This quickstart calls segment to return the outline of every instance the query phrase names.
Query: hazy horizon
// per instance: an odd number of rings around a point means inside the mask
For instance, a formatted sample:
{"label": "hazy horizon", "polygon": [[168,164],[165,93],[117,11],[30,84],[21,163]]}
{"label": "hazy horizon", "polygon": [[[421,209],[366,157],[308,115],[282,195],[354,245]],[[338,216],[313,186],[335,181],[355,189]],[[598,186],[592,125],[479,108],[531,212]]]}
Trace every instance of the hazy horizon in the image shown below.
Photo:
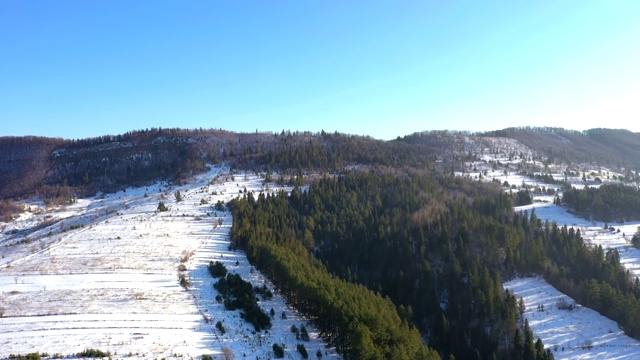
{"label": "hazy horizon", "polygon": [[[7,134],[0,135],[0,138],[5,137],[31,137],[60,138],[66,140],[78,140],[95,138],[105,136],[113,136],[124,135],[128,133],[158,129],[177,129],[191,131],[201,130],[228,131],[237,133],[250,134],[257,131],[238,131],[222,128],[192,128],[170,127],[150,127],[152,128],[134,129],[117,133],[107,133],[79,138],[73,138],[62,136],[32,135],[34,134],[18,135]],[[342,132],[335,130],[331,130],[322,129],[318,131],[304,130],[281,129],[280,131],[262,130],[258,130],[258,133],[264,133],[279,134],[283,131],[296,132],[309,132],[316,134],[324,131],[328,133],[333,133],[337,132],[346,135],[352,135],[370,137],[379,140],[388,141],[423,132],[438,131],[461,132],[467,132],[471,134],[479,134],[510,129],[508,128],[497,129],[482,131],[456,130],[446,129],[427,129],[401,135],[389,139],[377,138],[368,134],[361,134]],[[622,128],[607,128],[603,127],[586,129],[582,130],[571,129],[560,127],[538,126],[527,126],[509,127],[512,128],[549,128],[562,129],[568,131],[578,131],[580,132],[597,129],[618,130],[630,131],[635,134],[640,134],[640,132]]]}

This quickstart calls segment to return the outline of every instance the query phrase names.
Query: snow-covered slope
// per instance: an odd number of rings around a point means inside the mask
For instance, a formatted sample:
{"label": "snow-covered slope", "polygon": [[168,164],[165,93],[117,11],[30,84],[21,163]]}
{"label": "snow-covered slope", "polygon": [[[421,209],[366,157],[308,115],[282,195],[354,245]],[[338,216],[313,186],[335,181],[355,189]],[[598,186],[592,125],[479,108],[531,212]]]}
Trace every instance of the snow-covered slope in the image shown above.
{"label": "snow-covered slope", "polygon": [[[287,358],[301,358],[295,344],[302,343],[312,357],[319,349],[325,359],[338,356],[319,339],[317,332],[290,308],[263,275],[253,269],[242,252],[229,250],[229,229],[233,219],[228,212],[215,210],[214,205],[219,199],[225,202],[245,191],[264,191],[261,180],[252,174],[232,175],[224,168],[213,168],[207,174],[199,176],[190,184],[171,188],[167,183],[79,201],[63,209],[47,210],[33,203],[32,211],[5,227],[0,238],[0,312],[0,358],[37,351],[50,353],[73,354],[88,348],[110,351],[115,358],[173,358],[194,357],[206,354],[221,356],[224,346],[238,358],[270,358],[273,343],[285,344]],[[258,304],[267,313],[274,309],[271,330],[256,333],[252,325],[241,319],[238,311],[227,311],[215,301],[216,290],[212,286],[214,280],[206,269],[211,260],[222,261],[230,272],[239,274],[255,286],[267,285],[276,295],[270,300],[263,300]],[[289,328],[305,324],[311,336],[309,343],[297,340]],[[190,284],[189,290],[179,285],[179,276],[182,272]],[[170,209],[166,212],[157,212],[159,201],[165,202]],[[227,331],[224,335],[214,326],[219,320]],[[183,199],[177,203],[175,194],[179,190]],[[183,264],[187,271],[178,271]]]}
{"label": "snow-covered slope", "polygon": [[556,360],[567,359],[640,359],[640,342],[625,335],[615,322],[601,315],[597,311],[577,305],[572,311],[558,309],[557,302],[562,299],[569,305],[576,305],[575,301],[557,290],[539,277],[515,279],[504,284],[505,288],[510,290],[517,298],[523,298],[526,308],[523,316],[528,320],[535,338],[541,338],[546,348],[551,348]]}

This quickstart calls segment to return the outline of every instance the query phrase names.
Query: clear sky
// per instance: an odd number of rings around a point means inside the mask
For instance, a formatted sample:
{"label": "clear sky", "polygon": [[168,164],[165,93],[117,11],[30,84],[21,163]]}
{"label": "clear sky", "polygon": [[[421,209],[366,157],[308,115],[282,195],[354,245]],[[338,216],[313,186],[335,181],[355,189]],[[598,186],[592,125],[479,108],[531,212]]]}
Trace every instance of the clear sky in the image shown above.
{"label": "clear sky", "polygon": [[83,138],[154,127],[219,128],[243,132],[292,130],[335,131],[389,139],[419,131],[441,129],[480,131],[516,126],[550,126],[581,130],[597,127],[622,128],[640,132],[640,1],[590,0],[426,1],[262,1],[63,1],[0,1],[0,135],[37,135],[70,138]]}

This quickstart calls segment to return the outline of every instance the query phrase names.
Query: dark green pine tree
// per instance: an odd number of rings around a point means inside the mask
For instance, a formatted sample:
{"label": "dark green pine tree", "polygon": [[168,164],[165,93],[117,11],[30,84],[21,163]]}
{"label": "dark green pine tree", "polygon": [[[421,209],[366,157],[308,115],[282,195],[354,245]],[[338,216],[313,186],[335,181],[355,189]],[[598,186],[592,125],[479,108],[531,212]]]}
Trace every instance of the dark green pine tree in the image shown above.
{"label": "dark green pine tree", "polygon": [[529,326],[528,319],[525,319],[524,334],[525,339],[524,340],[524,347],[523,360],[536,360],[536,352],[535,345],[533,339],[533,334]]}
{"label": "dark green pine tree", "polygon": [[519,360],[523,359],[524,349],[524,343],[519,329],[516,329],[516,330],[513,342],[512,356],[512,360]]}
{"label": "dark green pine tree", "polygon": [[555,358],[551,350],[552,349],[547,349],[545,355],[545,360],[555,360]]}
{"label": "dark green pine tree", "polygon": [[539,337],[535,344],[535,349],[536,355],[535,359],[538,360],[546,360],[546,354],[543,343]]}

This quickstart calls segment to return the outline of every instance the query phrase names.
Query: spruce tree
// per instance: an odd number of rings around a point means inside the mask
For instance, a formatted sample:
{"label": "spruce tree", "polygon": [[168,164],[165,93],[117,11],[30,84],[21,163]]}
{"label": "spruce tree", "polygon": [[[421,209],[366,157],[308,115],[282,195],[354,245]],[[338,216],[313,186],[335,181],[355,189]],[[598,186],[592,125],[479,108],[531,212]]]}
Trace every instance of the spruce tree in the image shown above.
{"label": "spruce tree", "polygon": [[524,340],[524,347],[523,360],[536,360],[536,351],[533,339],[533,334],[529,326],[528,319],[525,319],[524,334],[525,339]]}

